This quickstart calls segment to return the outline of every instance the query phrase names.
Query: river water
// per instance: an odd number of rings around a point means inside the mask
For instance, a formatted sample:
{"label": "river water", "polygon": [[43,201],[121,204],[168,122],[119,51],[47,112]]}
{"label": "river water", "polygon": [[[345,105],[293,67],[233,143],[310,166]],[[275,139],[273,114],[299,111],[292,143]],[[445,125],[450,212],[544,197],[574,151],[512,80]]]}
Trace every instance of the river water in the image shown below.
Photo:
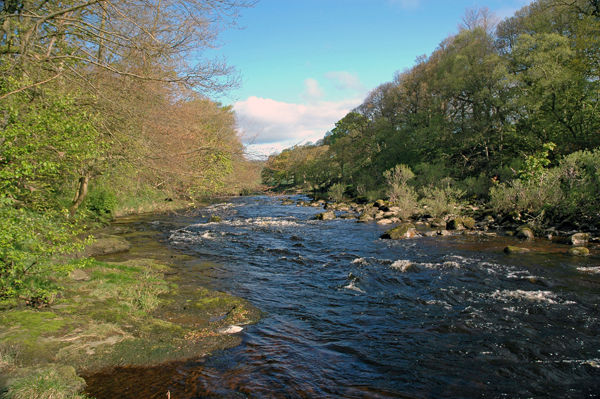
{"label": "river water", "polygon": [[[168,390],[172,399],[197,398],[405,398],[521,398],[540,397],[573,398],[600,397],[600,258],[595,250],[588,259],[565,256],[566,247],[543,240],[532,244],[544,253],[505,255],[502,247],[516,243],[515,239],[463,235],[394,241],[378,239],[387,228],[373,223],[361,224],[351,220],[316,221],[312,219],[321,209],[283,205],[274,197],[245,197],[201,209],[197,215],[162,218],[148,222],[146,228],[158,229],[168,245],[197,259],[206,265],[197,277],[200,284],[246,298],[265,313],[257,325],[244,326],[241,345],[203,359],[148,368],[123,368],[101,381],[116,385],[122,399],[130,390],[125,385],[145,387],[144,393],[130,396],[164,398]],[[223,221],[208,222],[208,215],[219,215]]]}

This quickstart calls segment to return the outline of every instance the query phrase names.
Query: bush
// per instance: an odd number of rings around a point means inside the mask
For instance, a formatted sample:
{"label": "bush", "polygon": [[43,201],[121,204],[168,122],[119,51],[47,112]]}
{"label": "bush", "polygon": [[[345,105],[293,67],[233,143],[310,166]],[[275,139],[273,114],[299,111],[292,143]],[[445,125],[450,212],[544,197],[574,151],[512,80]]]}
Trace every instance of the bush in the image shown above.
{"label": "bush", "polygon": [[556,210],[558,214],[564,217],[572,217],[579,218],[585,216],[592,216],[600,220],[599,209],[600,211],[600,149],[596,149],[592,151],[579,151],[571,154],[562,159],[558,167],[553,169],[553,174],[557,182],[559,182],[563,195],[562,200]]}
{"label": "bush", "polygon": [[16,209],[8,205],[0,206],[0,299],[5,298],[24,297],[31,305],[37,305],[49,302],[56,288],[47,278],[50,274],[70,271],[77,265],[73,264],[65,265],[57,263],[56,257],[82,248],[82,244],[76,240],[76,235],[81,232],[77,227],[77,221],[68,221],[65,215],[50,211],[40,214],[22,209]]}
{"label": "bush", "polygon": [[418,187],[426,187],[436,186],[445,178],[451,174],[447,169],[444,163],[439,162],[434,164],[425,163],[421,163],[415,166],[415,174],[416,172],[415,185]]}
{"label": "bush", "polygon": [[328,198],[333,201],[338,202],[342,202],[344,198],[345,187],[346,186],[340,183],[337,183],[332,185],[328,191]]}
{"label": "bush", "polygon": [[481,174],[477,177],[468,177],[458,183],[459,187],[465,192],[465,196],[469,198],[483,199],[487,199],[489,196],[489,191],[492,184],[492,180],[483,174]]}
{"label": "bush", "polygon": [[579,151],[571,154],[562,159],[558,166],[550,169],[530,168],[525,173],[521,173],[521,179],[514,180],[507,184],[500,184],[490,189],[490,204],[495,211],[502,212],[518,211],[533,214],[539,214],[543,211],[554,218],[570,218],[574,221],[596,221],[600,220],[600,166],[600,148],[592,151]]}
{"label": "bush", "polygon": [[506,213],[514,211],[535,214],[539,213],[544,209],[557,207],[563,199],[563,194],[557,181],[554,173],[546,172],[536,178],[525,181],[517,179],[507,184],[503,183],[495,186],[490,189],[490,205],[493,210],[497,212]]}
{"label": "bush", "polygon": [[99,217],[102,218],[111,216],[118,204],[117,198],[115,194],[111,191],[103,187],[101,187],[91,191],[87,199],[87,208]]}
{"label": "bush", "polygon": [[444,187],[423,187],[421,190],[422,195],[421,204],[426,207],[427,213],[436,218],[441,217],[447,214],[455,213],[454,211],[461,205],[461,199],[465,196],[465,191],[447,185]]}
{"label": "bush", "polygon": [[414,174],[408,166],[401,164],[383,173],[387,183],[387,194],[391,204],[398,206],[401,210],[400,215],[403,219],[407,218],[413,215],[416,211],[417,195],[413,187],[408,185],[408,181],[414,178]]}

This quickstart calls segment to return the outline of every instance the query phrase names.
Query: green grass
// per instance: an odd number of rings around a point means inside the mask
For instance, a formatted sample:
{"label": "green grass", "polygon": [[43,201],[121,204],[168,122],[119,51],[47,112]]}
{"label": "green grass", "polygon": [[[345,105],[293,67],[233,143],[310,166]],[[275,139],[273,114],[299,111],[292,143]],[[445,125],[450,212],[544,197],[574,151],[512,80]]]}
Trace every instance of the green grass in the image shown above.
{"label": "green grass", "polygon": [[[36,398],[45,399],[84,399],[79,393],[82,386],[76,372],[88,372],[115,365],[147,365],[199,356],[238,344],[240,337],[218,334],[219,329],[230,324],[245,324],[257,320],[259,312],[242,299],[224,293],[207,290],[173,278],[167,280],[164,273],[170,270],[169,266],[150,259],[137,259],[119,263],[89,262],[82,272],[90,278],[75,280],[67,276],[55,276],[56,283],[63,287],[60,297],[48,308],[37,310],[22,308],[0,311],[0,399]],[[8,380],[2,378],[3,374],[9,376]]]}

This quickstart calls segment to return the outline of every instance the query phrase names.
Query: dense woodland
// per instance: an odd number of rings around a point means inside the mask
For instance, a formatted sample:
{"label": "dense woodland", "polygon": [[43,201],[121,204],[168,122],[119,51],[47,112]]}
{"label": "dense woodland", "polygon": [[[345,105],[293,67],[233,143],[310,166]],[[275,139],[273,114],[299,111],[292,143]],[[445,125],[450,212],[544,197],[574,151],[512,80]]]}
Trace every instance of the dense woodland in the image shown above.
{"label": "dense woodland", "polygon": [[469,201],[484,202],[496,211],[527,214],[523,219],[539,223],[563,221],[596,224],[600,221],[600,75],[600,2],[596,0],[538,0],[497,24],[486,9],[467,11],[457,34],[443,40],[431,55],[419,57],[413,67],[397,74],[391,82],[384,83],[371,92],[361,105],[348,114],[319,143],[293,147],[269,158],[262,177],[267,184],[282,189],[299,188],[339,199],[344,196],[372,200],[385,196],[405,208],[425,205],[435,217],[454,211],[452,205]]}
{"label": "dense woodland", "polygon": [[237,11],[252,4],[244,0],[70,0],[66,1],[0,0],[0,299],[15,297],[45,297],[49,283],[45,276],[65,266],[57,266],[56,256],[75,250],[80,246],[74,238],[87,228],[90,222],[110,216],[114,212],[152,210],[155,205],[168,201],[192,203],[201,197],[224,193],[240,193],[256,182],[260,166],[247,160],[235,127],[235,116],[232,109],[210,100],[208,96],[226,89],[237,83],[233,71],[224,63],[203,59],[202,50],[212,46],[220,30],[234,25]]}

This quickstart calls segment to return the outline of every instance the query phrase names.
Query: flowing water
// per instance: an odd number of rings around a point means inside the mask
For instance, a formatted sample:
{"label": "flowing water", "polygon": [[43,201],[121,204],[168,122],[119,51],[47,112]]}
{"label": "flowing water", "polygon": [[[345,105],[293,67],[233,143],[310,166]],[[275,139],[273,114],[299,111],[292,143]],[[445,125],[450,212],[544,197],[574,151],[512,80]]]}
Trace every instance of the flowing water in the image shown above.
{"label": "flowing water", "polygon": [[[89,390],[100,398],[165,398],[168,390],[172,398],[384,398],[541,397],[574,398],[600,397],[600,260],[595,250],[589,258],[574,258],[563,254],[567,248],[544,240],[533,244],[544,252],[506,256],[501,250],[515,239],[472,236],[433,237],[399,241],[379,240],[386,227],[347,220],[319,221],[311,220],[320,209],[281,205],[279,199],[268,197],[239,198],[200,210],[197,216],[164,218],[145,225],[160,230],[169,246],[192,256],[204,265],[194,277],[200,284],[246,298],[266,314],[257,325],[244,326],[241,345],[203,359],[148,368],[122,368],[91,377]],[[208,222],[208,214],[221,216],[222,222]]]}

